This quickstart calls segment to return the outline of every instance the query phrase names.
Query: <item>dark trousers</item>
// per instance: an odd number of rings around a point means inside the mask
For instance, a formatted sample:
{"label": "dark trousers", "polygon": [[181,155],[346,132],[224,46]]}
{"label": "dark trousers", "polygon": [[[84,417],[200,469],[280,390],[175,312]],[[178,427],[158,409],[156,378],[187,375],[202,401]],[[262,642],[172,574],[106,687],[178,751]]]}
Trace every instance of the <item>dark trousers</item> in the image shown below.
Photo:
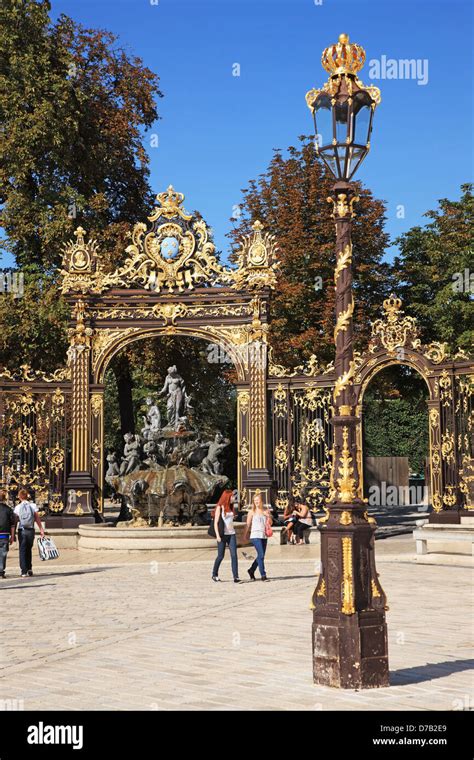
{"label": "dark trousers", "polygon": [[25,574],[32,569],[32,549],[35,533],[34,528],[23,528],[18,531],[19,541],[19,550],[20,566],[22,574]]}
{"label": "dark trousers", "polygon": [[256,550],[257,554],[256,558],[249,569],[249,570],[253,575],[258,566],[258,568],[262,577],[266,576],[266,573],[264,563],[264,558],[267,546],[267,539],[257,538],[252,538],[251,541],[252,544]]}
{"label": "dark trousers", "polygon": [[0,574],[3,574],[5,570],[8,551],[9,549],[9,538],[5,538],[1,537],[0,540]]}
{"label": "dark trousers", "polygon": [[298,520],[294,526],[294,533],[298,538],[298,539],[302,540],[305,536],[306,531],[310,530],[311,528],[312,527],[308,525],[299,521]]}
{"label": "dark trousers", "polygon": [[236,534],[224,535],[222,539],[217,544],[218,553],[213,568],[213,575],[214,577],[218,576],[219,568],[224,557],[226,546],[229,546],[231,557],[231,562],[233,577],[238,579],[238,570],[237,547]]}

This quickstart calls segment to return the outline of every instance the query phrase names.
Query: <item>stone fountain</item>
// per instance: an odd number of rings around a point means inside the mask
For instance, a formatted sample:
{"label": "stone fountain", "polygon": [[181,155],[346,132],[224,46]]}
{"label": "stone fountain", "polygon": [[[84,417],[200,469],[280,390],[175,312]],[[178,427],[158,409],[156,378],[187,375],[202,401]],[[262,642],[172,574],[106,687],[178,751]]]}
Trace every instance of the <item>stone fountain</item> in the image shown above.
{"label": "stone fountain", "polygon": [[230,441],[217,431],[212,440],[205,441],[200,431],[193,426],[193,410],[191,397],[186,393],[185,382],[173,365],[168,371],[163,387],[157,396],[166,396],[166,424],[162,426],[161,411],[152,396],[148,397],[141,430],[139,434],[127,433],[124,437],[125,443],[121,461],[113,452],[108,458],[109,466],[106,475],[106,480],[121,499],[122,506],[118,521],[131,527],[164,526],[190,526],[207,524],[207,503],[228,484],[228,478],[223,473],[223,466],[220,457]]}
{"label": "stone fountain", "polygon": [[[175,366],[168,369],[164,385],[156,396],[166,396],[166,421],[164,425],[156,399],[150,396],[146,399],[146,408],[139,433],[126,433],[122,456],[113,451],[107,456],[108,466],[106,480],[121,500],[121,509],[118,522],[79,526],[78,548],[83,551],[114,550],[125,552],[146,550],[170,553],[179,550],[201,550],[215,546],[215,540],[208,536],[207,503],[215,499],[229,482],[223,471],[222,454],[230,442],[218,431],[207,441],[193,423],[194,411],[182,377]],[[244,545],[245,523],[236,523],[238,545]]]}

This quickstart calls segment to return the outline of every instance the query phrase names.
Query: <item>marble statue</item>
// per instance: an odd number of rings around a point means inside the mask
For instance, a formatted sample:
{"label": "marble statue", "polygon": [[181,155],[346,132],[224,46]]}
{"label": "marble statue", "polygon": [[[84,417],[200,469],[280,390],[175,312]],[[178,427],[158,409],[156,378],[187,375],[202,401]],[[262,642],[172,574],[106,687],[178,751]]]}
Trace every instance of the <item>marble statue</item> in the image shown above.
{"label": "marble statue", "polygon": [[138,434],[128,433],[124,435],[125,445],[120,466],[114,453],[109,455],[106,479],[115,494],[121,497],[122,507],[118,521],[130,521],[130,526],[153,525],[207,524],[208,516],[207,503],[229,482],[219,457],[231,442],[218,431],[212,440],[203,441],[200,431],[192,426],[193,408],[182,377],[174,365],[168,368],[164,384],[158,396],[166,395],[167,423],[163,428],[159,407],[151,395],[147,397],[142,429]]}
{"label": "marble statue", "polygon": [[140,446],[140,441],[137,436],[129,432],[124,435],[125,444],[124,449],[124,455],[120,466],[119,475],[128,475],[140,467],[140,458],[139,454]]}
{"label": "marble statue", "polygon": [[161,430],[161,414],[158,407],[151,397],[147,397],[146,400],[147,410],[143,418],[144,424],[142,430],[142,437],[146,440],[154,440],[159,434]]}
{"label": "marble statue", "polygon": [[219,459],[219,456],[226,447],[230,445],[230,440],[225,438],[220,432],[217,432],[215,436],[214,441],[210,441],[208,445],[208,452],[206,456],[203,460],[201,466],[204,471],[210,474],[218,475],[222,474],[222,464]]}
{"label": "marble statue", "polygon": [[116,452],[114,451],[107,455],[106,459],[108,463],[108,467],[105,478],[112,477],[118,475],[120,470]]}
{"label": "marble statue", "polygon": [[167,394],[167,421],[170,428],[177,430],[181,419],[185,417],[187,396],[184,380],[178,373],[176,365],[172,365],[168,370],[164,385],[158,395],[162,395]]}

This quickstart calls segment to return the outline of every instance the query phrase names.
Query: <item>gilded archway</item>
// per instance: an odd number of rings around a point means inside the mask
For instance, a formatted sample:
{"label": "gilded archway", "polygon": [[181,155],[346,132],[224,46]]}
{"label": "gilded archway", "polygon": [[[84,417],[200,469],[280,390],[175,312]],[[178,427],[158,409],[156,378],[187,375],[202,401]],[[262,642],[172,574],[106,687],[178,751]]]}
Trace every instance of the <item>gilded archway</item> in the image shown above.
{"label": "gilded archway", "polygon": [[149,224],[139,223],[134,226],[124,263],[113,272],[104,271],[96,241],[85,241],[83,228],[76,230],[76,240],[69,243],[64,251],[62,290],[73,307],[70,335],[69,363],[72,375],[73,419],[72,471],[67,482],[66,514],[81,515],[92,514],[95,499],[100,496],[103,474],[103,383],[105,371],[112,357],[129,343],[148,337],[171,335],[197,337],[222,346],[236,367],[238,392],[238,421],[239,483],[247,499],[258,489],[268,500],[271,481],[271,465],[267,448],[267,414],[266,401],[268,304],[271,290],[276,284],[276,247],[272,236],[264,232],[261,224],[255,221],[252,234],[242,240],[236,269],[225,268],[218,261],[208,228],[202,219],[188,214],[182,206],[184,196],[170,188],[157,196],[157,205],[148,218]]}

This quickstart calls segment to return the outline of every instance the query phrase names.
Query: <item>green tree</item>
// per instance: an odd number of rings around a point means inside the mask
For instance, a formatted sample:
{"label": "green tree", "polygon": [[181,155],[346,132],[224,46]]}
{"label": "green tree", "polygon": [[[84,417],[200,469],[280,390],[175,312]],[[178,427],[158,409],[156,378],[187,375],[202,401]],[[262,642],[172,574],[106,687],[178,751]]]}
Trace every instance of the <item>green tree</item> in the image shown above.
{"label": "green tree", "polygon": [[157,118],[156,98],[161,96],[156,75],[144,66],[139,58],[131,57],[118,46],[116,37],[109,32],[85,28],[63,14],[54,24],[49,17],[50,3],[45,0],[4,0],[0,12],[0,120],[1,126],[0,159],[0,222],[6,233],[5,249],[13,253],[18,265],[25,269],[42,272],[51,270],[61,262],[61,247],[79,221],[94,238],[100,236],[112,258],[118,244],[122,244],[126,230],[150,207],[151,195],[148,180],[148,158],[142,143],[143,129],[150,127]]}
{"label": "green tree", "polygon": [[[50,18],[50,3],[45,0],[4,0],[0,9],[0,224],[7,235],[2,242],[4,250],[12,253],[27,282],[24,299],[5,298],[0,305],[0,322],[3,328],[0,343],[0,364],[13,368],[26,362],[38,369],[50,369],[61,365],[65,359],[68,311],[57,290],[57,279],[63,245],[80,223],[90,236],[98,239],[104,259],[110,268],[122,256],[127,233],[136,221],[144,218],[152,204],[147,153],[143,145],[143,134],[158,117],[156,101],[161,95],[158,77],[136,57],[124,52],[114,35],[107,31],[85,28],[63,14],[54,24]],[[122,385],[122,413],[126,416],[131,403],[131,382],[126,386],[127,369],[123,363],[117,367],[119,381]]]}
{"label": "green tree", "polygon": [[473,225],[474,209],[472,185],[466,184],[461,187],[462,194],[459,200],[454,201],[446,199],[439,200],[439,209],[429,211],[424,215],[431,220],[425,227],[415,226],[396,241],[400,248],[400,255],[394,260],[394,275],[397,293],[403,299],[406,311],[417,318],[422,329],[422,337],[425,342],[437,340],[446,342],[454,352],[458,348],[471,350],[474,342],[474,275],[472,271],[473,255]]}
{"label": "green tree", "polygon": [[364,396],[363,413],[364,441],[364,456],[389,456],[408,457],[410,470],[417,473],[424,473],[425,458],[428,454],[428,422],[427,401],[428,391],[425,381],[411,368],[404,366],[396,366],[387,368],[376,375],[369,385]]}
{"label": "green tree", "polygon": [[[334,221],[331,216],[331,207],[327,200],[334,181],[316,156],[313,143],[309,138],[301,137],[299,147],[289,147],[287,157],[279,149],[275,152],[267,170],[256,180],[252,180],[243,192],[242,216],[231,235],[235,243],[241,235],[250,233],[250,223],[258,218],[277,239],[281,264],[278,286],[272,300],[272,317],[270,339],[277,359],[288,366],[294,366],[315,353],[322,363],[333,358],[335,240]],[[391,289],[390,266],[382,260],[389,236],[384,232],[385,204],[356,182],[360,201],[355,207],[356,214],[353,227],[353,248],[355,303],[355,335],[357,348],[364,348],[370,333],[370,321],[378,316],[381,303]]]}

